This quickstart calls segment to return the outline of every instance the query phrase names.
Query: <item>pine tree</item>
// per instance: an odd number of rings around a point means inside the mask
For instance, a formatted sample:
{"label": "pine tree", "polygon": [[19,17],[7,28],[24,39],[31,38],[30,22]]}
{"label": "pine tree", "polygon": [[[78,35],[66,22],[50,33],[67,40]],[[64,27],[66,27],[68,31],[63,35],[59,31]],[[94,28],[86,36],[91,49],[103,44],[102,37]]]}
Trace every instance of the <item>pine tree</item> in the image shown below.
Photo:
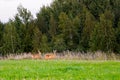
{"label": "pine tree", "polygon": [[32,42],[33,47],[32,45],[33,48],[33,51],[36,52],[39,50],[40,50],[41,46],[40,48],[41,44],[41,42],[42,34],[38,28],[39,27],[35,27],[33,31],[34,33],[33,32]]}
{"label": "pine tree", "polygon": [[3,46],[2,49],[3,47],[3,52],[6,53],[16,53],[17,52],[19,48],[17,47],[19,44],[19,39],[18,35],[16,31],[16,27],[14,26],[13,22],[9,22],[8,25],[7,23],[4,29],[3,38],[4,44],[3,42]]}
{"label": "pine tree", "polygon": [[119,49],[120,51],[120,19],[117,26],[118,26],[116,29],[116,44],[115,49],[117,53],[120,53]]}
{"label": "pine tree", "polygon": [[50,17],[50,22],[49,33],[52,38],[54,38],[57,33],[57,25],[55,20],[52,14]]}
{"label": "pine tree", "polygon": [[62,34],[55,36],[55,38],[53,40],[53,49],[58,51],[61,52],[66,50],[67,48],[65,41]]}
{"label": "pine tree", "polygon": [[49,52],[51,50],[50,45],[49,45],[47,36],[44,34],[43,33],[41,40],[40,50],[43,52]]}
{"label": "pine tree", "polygon": [[114,50],[115,42],[115,32],[113,26],[113,20],[114,16],[111,12],[106,10],[106,12],[105,13],[100,15],[100,22],[98,22],[98,23],[94,29],[91,35],[91,41],[90,42],[91,50],[96,51],[96,50],[107,51],[108,52],[109,51],[113,51]]}
{"label": "pine tree", "polygon": [[74,46],[74,38],[75,40],[74,36],[75,38],[77,34],[77,30],[75,29],[77,29],[75,25],[74,27],[74,24],[72,20],[67,16],[69,15],[67,15],[63,12],[62,12],[59,17],[59,28],[63,36],[63,40],[64,39],[67,46],[67,49],[71,50],[77,47],[76,46],[75,44]]}
{"label": "pine tree", "polygon": [[20,5],[20,7],[19,5],[17,9],[18,11],[18,12],[15,17],[15,22],[14,20],[15,24],[15,25],[17,29],[18,35],[19,33],[20,41],[20,52],[30,52],[32,49],[32,37],[34,24],[33,17],[30,11],[25,8],[24,7]]}
{"label": "pine tree", "polygon": [[3,35],[4,25],[1,21],[0,24],[0,55],[3,55],[3,49],[2,51],[3,41]]}
{"label": "pine tree", "polygon": [[79,44],[81,44],[84,51],[89,50],[90,45],[89,47],[90,36],[94,28],[95,24],[95,19],[93,15],[86,9],[85,12],[86,10],[85,15],[85,20],[83,29],[81,43]]}

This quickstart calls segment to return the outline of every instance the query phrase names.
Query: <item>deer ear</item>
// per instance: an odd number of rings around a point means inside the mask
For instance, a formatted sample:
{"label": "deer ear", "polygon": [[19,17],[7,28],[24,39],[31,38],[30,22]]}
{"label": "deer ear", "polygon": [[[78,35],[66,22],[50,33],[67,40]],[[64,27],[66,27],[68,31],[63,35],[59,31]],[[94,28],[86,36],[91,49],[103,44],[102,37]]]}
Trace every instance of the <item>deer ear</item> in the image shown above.
{"label": "deer ear", "polygon": [[56,50],[53,50],[53,53],[56,53]]}
{"label": "deer ear", "polygon": [[38,53],[41,54],[40,50],[38,50]]}

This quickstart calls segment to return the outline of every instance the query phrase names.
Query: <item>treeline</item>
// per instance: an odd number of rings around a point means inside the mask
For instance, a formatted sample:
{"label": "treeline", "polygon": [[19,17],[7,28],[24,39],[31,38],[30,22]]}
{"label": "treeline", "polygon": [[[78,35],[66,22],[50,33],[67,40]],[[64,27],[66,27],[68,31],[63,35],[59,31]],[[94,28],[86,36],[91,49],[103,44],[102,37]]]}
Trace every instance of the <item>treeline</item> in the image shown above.
{"label": "treeline", "polygon": [[21,6],[18,7],[18,13],[13,17],[15,18],[8,21],[10,22],[4,23],[0,22],[0,54],[16,53],[29,52],[35,52],[39,50],[43,52],[49,52],[53,50],[62,51],[68,50],[75,51],[85,51],[83,52],[92,51],[96,51],[111,52],[120,53],[120,0],[54,0],[52,4],[49,6],[43,6],[40,11],[36,14],[37,18],[33,20],[33,17],[30,11],[26,9]]}

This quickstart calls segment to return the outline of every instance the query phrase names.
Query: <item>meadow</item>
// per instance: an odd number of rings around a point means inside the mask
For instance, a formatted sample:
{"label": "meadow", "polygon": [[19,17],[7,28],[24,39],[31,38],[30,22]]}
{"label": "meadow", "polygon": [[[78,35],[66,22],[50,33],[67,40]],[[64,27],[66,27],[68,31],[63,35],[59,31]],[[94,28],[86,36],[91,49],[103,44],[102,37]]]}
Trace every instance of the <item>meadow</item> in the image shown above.
{"label": "meadow", "polygon": [[73,60],[0,60],[0,80],[120,80],[120,62],[118,61],[91,61]]}

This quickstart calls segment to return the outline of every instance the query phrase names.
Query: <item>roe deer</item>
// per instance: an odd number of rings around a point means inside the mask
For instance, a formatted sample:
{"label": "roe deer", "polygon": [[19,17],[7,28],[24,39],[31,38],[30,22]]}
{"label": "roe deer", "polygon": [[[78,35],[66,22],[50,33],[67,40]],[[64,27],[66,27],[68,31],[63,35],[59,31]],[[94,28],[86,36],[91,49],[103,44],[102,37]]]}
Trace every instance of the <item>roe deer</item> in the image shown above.
{"label": "roe deer", "polygon": [[34,54],[32,54],[32,59],[41,59],[41,53],[38,49],[38,53]]}
{"label": "roe deer", "polygon": [[54,53],[49,53],[45,54],[44,58],[45,56],[45,59],[49,60],[47,59],[55,59],[56,57],[56,53],[55,55],[56,51],[55,49],[53,52]]}

